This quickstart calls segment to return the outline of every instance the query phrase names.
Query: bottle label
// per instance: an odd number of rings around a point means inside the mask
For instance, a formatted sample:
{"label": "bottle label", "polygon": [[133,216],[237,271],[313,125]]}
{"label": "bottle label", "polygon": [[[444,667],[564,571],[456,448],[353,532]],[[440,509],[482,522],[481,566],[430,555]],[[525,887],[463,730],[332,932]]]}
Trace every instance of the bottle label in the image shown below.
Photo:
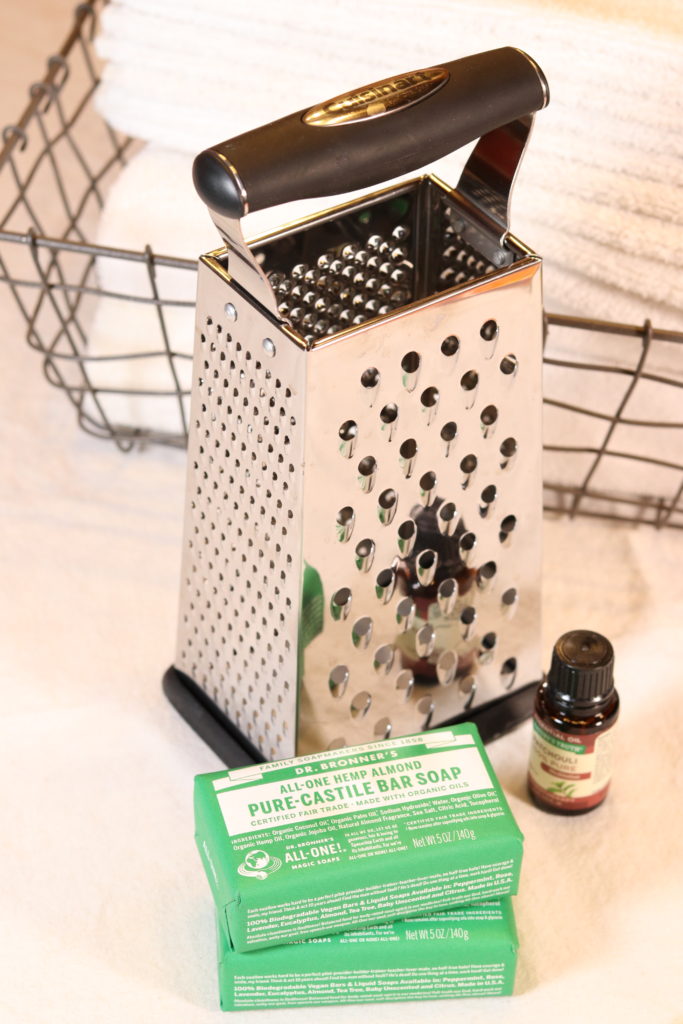
{"label": "bottle label", "polygon": [[612,730],[598,734],[577,736],[554,729],[534,716],[532,745],[529,769],[529,784],[533,793],[543,802],[564,810],[586,810],[599,804],[605,797],[611,776]]}

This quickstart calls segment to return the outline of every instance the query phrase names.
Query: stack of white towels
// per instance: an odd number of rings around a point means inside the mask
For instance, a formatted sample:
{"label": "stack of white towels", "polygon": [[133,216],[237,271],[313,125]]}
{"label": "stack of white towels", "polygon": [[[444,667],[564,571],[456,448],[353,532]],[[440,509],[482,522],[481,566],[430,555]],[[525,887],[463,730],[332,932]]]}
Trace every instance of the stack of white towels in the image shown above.
{"label": "stack of white towels", "polygon": [[[103,11],[98,51],[107,62],[97,101],[101,112],[114,127],[148,142],[117,180],[101,222],[99,242],[136,249],[148,243],[158,252],[193,257],[220,244],[216,233],[191,184],[192,156],[213,143],[375,79],[502,45],[514,45],[529,52],[544,70],[550,84],[551,104],[539,115],[514,193],[512,231],[544,256],[546,308],[635,323],[649,315],[657,325],[683,329],[681,260],[683,256],[683,57],[680,36],[664,37],[623,22],[582,17],[559,5],[550,8],[505,1],[472,4],[470,0],[373,0],[344,0],[328,5],[306,0],[253,0],[248,6],[217,0],[114,0]],[[172,345],[189,352],[193,335],[190,309],[174,313]],[[108,353],[117,343],[109,310],[100,319],[92,345]],[[600,357],[633,366],[638,346],[603,344]],[[282,223],[294,210],[272,210],[245,224],[248,234]],[[193,283],[189,272],[170,274],[161,283],[179,297],[192,298]],[[464,161],[462,152],[440,161],[435,170],[453,184]],[[575,338],[557,334],[558,355],[568,355]],[[133,319],[124,329],[125,344],[135,348]],[[679,346],[659,356],[671,371]],[[624,379],[605,375],[604,388],[624,387]],[[143,289],[147,282],[130,280],[117,279],[116,285]],[[551,371],[545,388],[563,387],[563,379]],[[598,420],[588,431],[594,442],[605,430]],[[322,208],[326,201],[317,200],[306,207]]]}

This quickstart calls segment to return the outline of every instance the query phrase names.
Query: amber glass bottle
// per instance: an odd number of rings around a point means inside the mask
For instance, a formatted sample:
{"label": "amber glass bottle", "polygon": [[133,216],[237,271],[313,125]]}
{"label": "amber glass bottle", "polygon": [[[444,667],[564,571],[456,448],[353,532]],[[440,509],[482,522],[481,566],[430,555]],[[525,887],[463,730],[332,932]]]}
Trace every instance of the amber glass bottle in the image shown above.
{"label": "amber glass bottle", "polygon": [[611,773],[612,728],[619,714],[619,698],[613,682],[614,651],[606,637],[588,630],[575,630],[562,635],[555,645],[548,677],[539,688],[534,709],[533,736],[528,778],[529,791],[534,802],[544,810],[567,815],[584,813],[598,806],[607,794]]}

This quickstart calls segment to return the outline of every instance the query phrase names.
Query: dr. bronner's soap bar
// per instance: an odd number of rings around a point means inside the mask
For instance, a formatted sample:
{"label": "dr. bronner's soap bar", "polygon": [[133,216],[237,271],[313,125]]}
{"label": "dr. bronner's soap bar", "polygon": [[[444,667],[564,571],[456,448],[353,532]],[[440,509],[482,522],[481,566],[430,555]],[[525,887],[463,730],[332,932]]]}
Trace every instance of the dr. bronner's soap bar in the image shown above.
{"label": "dr. bronner's soap bar", "polygon": [[334,935],[245,954],[231,951],[223,926],[218,928],[219,980],[221,1007],[225,1010],[375,1002],[380,1001],[430,999],[512,994],[518,944],[510,898],[500,900]]}
{"label": "dr. bronner's soap bar", "polygon": [[195,785],[196,840],[231,947],[243,952],[516,893],[523,841],[473,725],[465,724],[418,735],[197,777]]}

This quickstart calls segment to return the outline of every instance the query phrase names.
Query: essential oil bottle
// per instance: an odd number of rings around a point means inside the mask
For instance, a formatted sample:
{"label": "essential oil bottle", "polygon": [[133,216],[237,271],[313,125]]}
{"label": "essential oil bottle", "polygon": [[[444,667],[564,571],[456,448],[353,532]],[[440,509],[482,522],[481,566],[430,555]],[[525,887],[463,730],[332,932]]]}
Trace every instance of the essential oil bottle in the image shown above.
{"label": "essential oil bottle", "polygon": [[600,634],[587,630],[573,630],[562,635],[555,644],[549,674],[537,691],[533,723],[533,736],[528,778],[529,792],[536,805],[547,811],[567,815],[584,813],[598,806],[606,797],[611,777],[612,730],[619,714],[619,698],[613,682],[614,653],[611,643]]}

